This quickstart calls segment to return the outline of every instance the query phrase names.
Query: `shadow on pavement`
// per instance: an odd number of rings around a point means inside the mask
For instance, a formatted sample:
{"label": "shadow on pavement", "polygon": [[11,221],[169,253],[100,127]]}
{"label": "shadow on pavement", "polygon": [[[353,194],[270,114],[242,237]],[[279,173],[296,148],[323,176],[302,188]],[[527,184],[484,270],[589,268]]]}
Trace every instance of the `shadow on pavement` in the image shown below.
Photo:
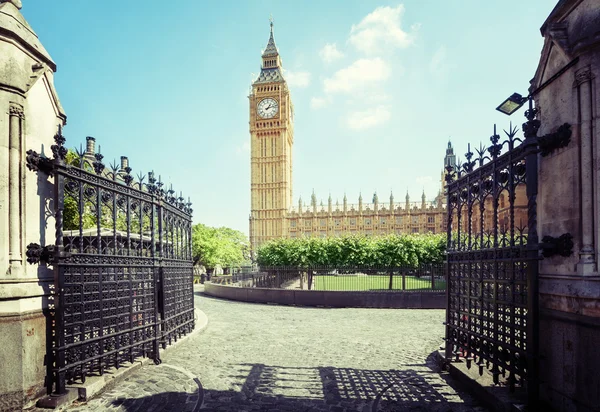
{"label": "shadow on pavement", "polygon": [[293,367],[271,366],[260,364],[231,365],[233,374],[229,376],[232,382],[238,382],[236,390],[221,391],[205,390],[203,410],[228,410],[232,411],[251,410],[314,411],[359,411],[363,412],[388,411],[450,411],[471,410],[474,406],[469,398],[465,404],[455,393],[447,393],[449,389],[436,372],[411,370],[371,370],[348,368],[324,367]]}
{"label": "shadow on pavement", "polygon": [[196,398],[190,400],[189,393],[183,392],[164,392],[158,394],[137,398],[118,398],[112,401],[110,410],[127,412],[164,411],[195,412],[199,409],[200,405],[196,405]]}
{"label": "shadow on pavement", "polygon": [[375,370],[328,367],[289,367],[258,364],[232,364],[228,378],[231,390],[201,389],[197,397],[190,397],[188,393],[167,392],[140,398],[118,399],[112,401],[113,410],[130,412],[137,411],[247,411],[357,411],[364,412],[387,411],[472,411],[474,406],[471,399],[462,399],[450,389],[438,373],[423,369],[424,365],[413,365],[421,369],[389,370]]}

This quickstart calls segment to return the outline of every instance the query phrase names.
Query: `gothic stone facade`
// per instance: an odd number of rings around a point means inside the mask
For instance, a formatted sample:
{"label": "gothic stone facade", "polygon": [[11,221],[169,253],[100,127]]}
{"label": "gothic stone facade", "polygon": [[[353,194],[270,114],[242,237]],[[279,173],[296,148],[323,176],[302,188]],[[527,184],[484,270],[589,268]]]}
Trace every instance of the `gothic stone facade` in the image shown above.
{"label": "gothic stone facade", "polygon": [[52,155],[50,148],[59,125],[64,125],[67,120],[54,87],[53,77],[56,65],[20,11],[21,0],[0,0],[0,334],[2,341],[0,348],[0,362],[2,373],[0,380],[0,411],[16,411],[32,405],[34,399],[45,393],[46,318],[44,312],[48,303],[54,273],[46,267],[27,265],[26,247],[30,242],[44,246],[54,243],[54,218],[47,213],[53,190],[51,179],[28,171],[24,163],[29,148],[48,156]]}

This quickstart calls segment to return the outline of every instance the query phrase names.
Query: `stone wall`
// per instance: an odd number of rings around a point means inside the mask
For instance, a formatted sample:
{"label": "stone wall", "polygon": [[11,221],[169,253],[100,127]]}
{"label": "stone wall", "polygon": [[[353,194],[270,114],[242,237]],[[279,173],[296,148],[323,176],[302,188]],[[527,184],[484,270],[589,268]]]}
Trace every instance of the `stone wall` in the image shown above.
{"label": "stone wall", "polygon": [[20,2],[0,1],[0,334],[2,341],[0,348],[0,364],[2,368],[0,379],[0,411],[16,411],[30,404],[37,397],[45,393],[46,318],[44,313],[54,273],[44,266],[28,265],[26,261],[26,247],[29,243],[54,244],[54,222],[51,211],[52,181],[47,176],[28,171],[26,167],[26,151],[32,149],[52,158],[50,147],[59,125],[64,125],[66,118],[53,86],[53,76],[56,66],[19,10]]}
{"label": "stone wall", "polygon": [[571,233],[575,244],[573,256],[567,257],[557,256],[540,261],[540,369],[542,397],[558,410],[565,411],[597,410],[600,400],[600,376],[597,372],[600,362],[594,342],[600,342],[600,277],[598,273],[598,253],[600,249],[600,186],[599,182],[600,146],[598,138],[600,99],[598,93],[598,76],[600,72],[600,8],[597,0],[560,0],[541,30],[545,40],[539,65],[529,91],[537,89],[569,63],[573,64],[567,71],[534,96],[541,124],[538,136],[554,132],[565,122],[572,124],[572,138],[568,146],[555,151],[547,157],[540,157],[539,167],[538,224],[540,240],[546,235],[559,236],[564,233]]}
{"label": "stone wall", "polygon": [[360,292],[344,291],[315,291],[243,287],[222,285],[208,282],[205,285],[205,293],[212,296],[239,301],[257,303],[270,303],[299,306],[368,308],[422,309],[444,309],[446,305],[446,292],[372,292],[364,291]]}

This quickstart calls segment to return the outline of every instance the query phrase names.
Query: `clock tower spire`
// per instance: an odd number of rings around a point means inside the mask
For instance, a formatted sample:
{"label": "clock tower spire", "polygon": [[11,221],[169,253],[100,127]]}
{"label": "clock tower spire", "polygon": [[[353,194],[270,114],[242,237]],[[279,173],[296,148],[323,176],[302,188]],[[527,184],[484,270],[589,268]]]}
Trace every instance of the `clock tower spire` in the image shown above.
{"label": "clock tower spire", "polygon": [[251,144],[251,195],[250,240],[253,257],[261,244],[271,239],[283,237],[288,231],[285,218],[292,204],[292,157],[293,135],[293,107],[288,86],[283,76],[281,60],[274,38],[273,27],[273,19],[270,18],[270,36],[266,47],[262,54],[262,62],[260,74],[253,83],[249,99],[249,120]]}

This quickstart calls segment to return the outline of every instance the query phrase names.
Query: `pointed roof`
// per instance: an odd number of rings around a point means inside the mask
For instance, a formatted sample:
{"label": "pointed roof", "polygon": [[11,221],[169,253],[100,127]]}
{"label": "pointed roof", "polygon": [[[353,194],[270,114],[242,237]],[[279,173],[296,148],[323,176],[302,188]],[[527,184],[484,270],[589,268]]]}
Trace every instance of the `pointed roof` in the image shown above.
{"label": "pointed roof", "polygon": [[20,12],[18,7],[12,1],[2,0],[0,3],[0,27],[4,32],[8,32],[8,36],[13,38],[28,50],[50,67],[52,71],[56,71],[56,65],[40,41],[36,34]]}
{"label": "pointed roof", "polygon": [[[274,67],[264,67],[264,61],[263,63],[263,67],[261,67],[261,71],[258,77],[253,84],[277,82],[281,82],[285,81],[281,67],[278,65]],[[267,46],[262,55],[263,59],[272,57],[276,57],[279,55],[278,50],[275,44],[273,32],[273,22],[271,18],[270,27],[271,25],[270,37]]]}
{"label": "pointed roof", "polygon": [[270,25],[270,37],[267,46],[262,55],[262,57],[271,57],[276,56],[279,54],[274,40],[273,27],[273,21],[271,18]]}

